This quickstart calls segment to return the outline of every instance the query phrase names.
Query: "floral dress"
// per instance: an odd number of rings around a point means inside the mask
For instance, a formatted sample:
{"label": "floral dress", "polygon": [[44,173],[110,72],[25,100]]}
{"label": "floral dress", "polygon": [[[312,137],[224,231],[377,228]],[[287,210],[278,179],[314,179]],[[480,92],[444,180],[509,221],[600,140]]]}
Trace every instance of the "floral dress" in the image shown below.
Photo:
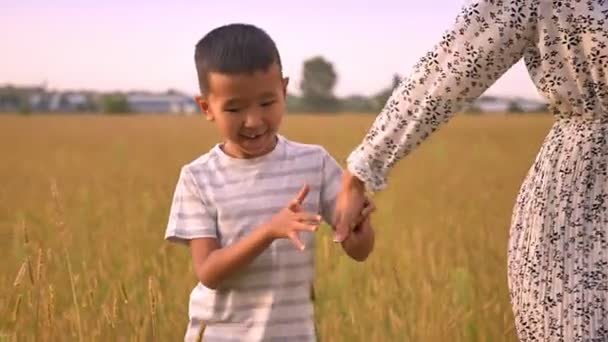
{"label": "floral dress", "polygon": [[546,99],[556,119],[522,185],[514,207],[508,250],[508,277],[510,294],[518,336],[523,341],[608,341],[608,25],[608,0],[480,0],[469,2],[462,10],[452,28],[446,32],[438,44],[418,61],[411,74],[403,80],[395,90],[363,141],[348,157],[348,169],[363,180],[370,192],[385,189],[387,176],[391,168],[466,104],[478,97],[514,64],[523,58],[533,82]]}

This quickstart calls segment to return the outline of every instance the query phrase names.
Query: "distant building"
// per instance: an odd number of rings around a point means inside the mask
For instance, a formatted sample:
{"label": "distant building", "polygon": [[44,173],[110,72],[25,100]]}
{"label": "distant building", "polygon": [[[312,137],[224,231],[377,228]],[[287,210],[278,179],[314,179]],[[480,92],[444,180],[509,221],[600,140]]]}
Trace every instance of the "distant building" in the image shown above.
{"label": "distant building", "polygon": [[542,112],[547,111],[547,103],[540,102],[532,100],[524,99],[516,99],[517,102],[516,102],[519,107],[525,112]]}
{"label": "distant building", "polygon": [[520,112],[541,112],[546,110],[546,104],[538,101],[520,98],[510,98],[491,96],[482,96],[467,108],[467,110],[488,113],[497,113]]}
{"label": "distant building", "polygon": [[[8,84],[0,86],[0,112],[51,112],[72,113],[99,112],[103,111],[105,93],[82,90],[47,90],[46,85],[40,86],[16,86]],[[179,92],[170,90],[165,93],[133,92],[124,94],[131,111],[138,113],[181,114],[193,114],[198,112],[198,106],[192,97]]]}
{"label": "distant building", "polygon": [[133,112],[144,113],[158,113],[181,114],[192,114],[196,113],[198,109],[196,103],[192,97],[180,93],[174,92],[160,93],[162,94],[154,93],[139,92],[137,93],[131,93],[127,95],[127,100],[130,108]]}
{"label": "distant building", "polygon": [[94,94],[90,92],[78,91],[71,91],[67,92],[53,92],[49,94],[49,100],[48,107],[51,112],[83,112],[96,111],[97,107],[94,98]]}
{"label": "distant building", "polygon": [[18,87],[10,85],[0,86],[0,112],[44,111],[46,110],[47,97],[45,87],[39,86]]}

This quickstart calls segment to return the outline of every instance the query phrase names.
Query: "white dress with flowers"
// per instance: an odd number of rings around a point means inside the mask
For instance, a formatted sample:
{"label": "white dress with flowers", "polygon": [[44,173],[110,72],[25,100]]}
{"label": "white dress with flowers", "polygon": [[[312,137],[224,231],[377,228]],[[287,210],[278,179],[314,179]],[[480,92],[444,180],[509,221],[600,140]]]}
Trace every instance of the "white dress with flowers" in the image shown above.
{"label": "white dress with flowers", "polygon": [[608,24],[608,0],[479,0],[469,2],[459,15],[454,25],[434,48],[424,56],[394,92],[363,141],[348,158],[348,168],[366,183],[369,190],[378,191],[384,189],[389,170],[466,104],[478,97],[514,64],[523,58],[534,83],[547,100],[554,115],[555,121],[522,185],[514,207],[508,252],[508,272],[509,286],[518,335],[521,341],[608,341]]}

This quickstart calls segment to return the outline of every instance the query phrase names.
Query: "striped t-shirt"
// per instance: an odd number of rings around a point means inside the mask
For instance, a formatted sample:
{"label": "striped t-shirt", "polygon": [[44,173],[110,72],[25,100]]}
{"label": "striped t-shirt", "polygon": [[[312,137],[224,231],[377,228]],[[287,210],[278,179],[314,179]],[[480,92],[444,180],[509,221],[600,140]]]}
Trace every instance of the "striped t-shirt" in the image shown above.
{"label": "striped t-shirt", "polygon": [[[224,154],[219,143],[207,153],[182,168],[173,199],[166,235],[169,241],[184,242],[194,238],[217,238],[221,246],[231,245],[262,224],[266,223],[295,197],[304,184],[310,185],[310,191],[303,204],[304,211],[320,214],[326,222],[331,222],[342,169],[323,147],[293,142],[279,135],[275,149],[264,156],[252,159],[237,159]],[[214,291],[199,283],[193,290],[190,297],[189,314],[190,319],[185,340],[194,339],[201,327],[205,326],[203,341],[316,341],[311,294],[314,270],[314,233],[302,232],[300,237],[307,247],[301,252],[287,239],[276,240],[248,266],[224,282]]]}

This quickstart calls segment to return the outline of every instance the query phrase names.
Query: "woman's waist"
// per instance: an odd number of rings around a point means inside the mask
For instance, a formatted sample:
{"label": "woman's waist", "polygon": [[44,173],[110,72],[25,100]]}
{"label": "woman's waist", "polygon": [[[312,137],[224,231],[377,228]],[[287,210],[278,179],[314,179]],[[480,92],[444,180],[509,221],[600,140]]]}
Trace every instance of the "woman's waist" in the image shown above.
{"label": "woman's waist", "polygon": [[573,114],[569,115],[564,113],[561,113],[557,115],[554,115],[554,128],[564,127],[568,126],[573,127],[577,127],[582,130],[586,129],[601,128],[608,125],[608,113],[604,114],[602,113],[590,112],[583,114]]}
{"label": "woman's waist", "polygon": [[557,121],[563,121],[569,123],[603,124],[608,124],[608,105],[587,105],[584,103],[579,104],[557,104],[549,106],[549,110],[553,114]]}

